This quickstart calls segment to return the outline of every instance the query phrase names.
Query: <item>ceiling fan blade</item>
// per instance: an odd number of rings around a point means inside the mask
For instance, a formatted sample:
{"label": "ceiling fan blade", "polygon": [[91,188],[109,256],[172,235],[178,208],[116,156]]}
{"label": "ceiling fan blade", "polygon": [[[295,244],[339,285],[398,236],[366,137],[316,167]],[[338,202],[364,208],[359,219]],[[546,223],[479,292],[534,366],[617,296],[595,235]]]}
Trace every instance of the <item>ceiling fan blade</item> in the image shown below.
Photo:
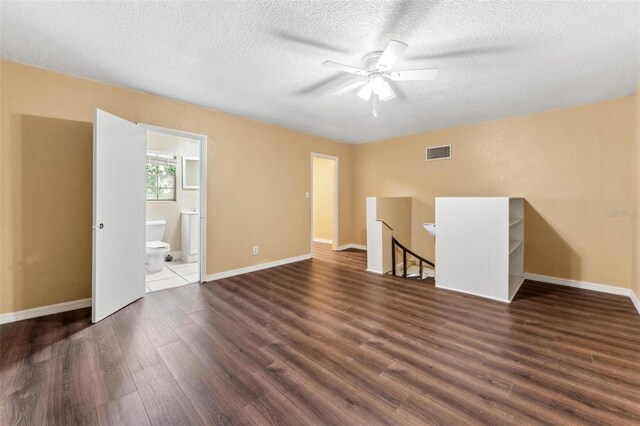
{"label": "ceiling fan blade", "polygon": [[333,92],[332,95],[338,95],[349,92],[350,91],[362,86],[365,84],[366,80],[362,80],[364,81],[358,81],[338,90]]}
{"label": "ceiling fan blade", "polygon": [[377,63],[376,67],[382,70],[386,70],[390,69],[399,58],[408,46],[404,43],[394,40],[390,40],[383,52]]}
{"label": "ceiling fan blade", "polygon": [[421,81],[428,80],[433,80],[437,77],[438,73],[438,69],[419,69],[415,70],[409,70],[395,71],[388,74],[389,78],[394,81],[406,81],[417,80]]}
{"label": "ceiling fan blade", "polygon": [[341,71],[357,75],[368,75],[367,71],[346,65],[338,63],[331,61],[326,61],[321,64],[325,67],[337,69]]}

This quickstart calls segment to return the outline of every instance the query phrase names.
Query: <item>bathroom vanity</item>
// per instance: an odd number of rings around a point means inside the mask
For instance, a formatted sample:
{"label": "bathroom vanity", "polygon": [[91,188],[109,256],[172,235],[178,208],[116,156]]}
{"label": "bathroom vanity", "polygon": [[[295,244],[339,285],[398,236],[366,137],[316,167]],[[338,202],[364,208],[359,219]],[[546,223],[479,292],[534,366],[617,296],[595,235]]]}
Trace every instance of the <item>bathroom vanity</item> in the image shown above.
{"label": "bathroom vanity", "polygon": [[510,303],[523,281],[524,239],[524,198],[492,197],[437,197],[435,203],[435,222],[437,226],[436,249],[436,287],[462,292]]}
{"label": "bathroom vanity", "polygon": [[199,212],[181,212],[181,258],[186,262],[194,262],[198,261],[199,237],[199,225],[200,219]]}

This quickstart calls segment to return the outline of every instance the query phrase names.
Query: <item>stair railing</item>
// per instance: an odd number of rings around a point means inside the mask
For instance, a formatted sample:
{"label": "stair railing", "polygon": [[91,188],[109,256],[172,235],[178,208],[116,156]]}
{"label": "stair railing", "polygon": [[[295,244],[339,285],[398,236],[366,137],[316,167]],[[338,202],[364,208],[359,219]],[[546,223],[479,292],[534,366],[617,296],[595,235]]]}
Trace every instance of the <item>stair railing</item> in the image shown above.
{"label": "stair railing", "polygon": [[402,277],[407,277],[407,253],[413,256],[419,260],[419,279],[422,279],[423,275],[423,264],[427,264],[433,268],[435,268],[435,264],[429,260],[425,259],[403,245],[394,237],[392,237],[392,274],[396,277],[396,245],[402,250],[403,262],[403,272]]}

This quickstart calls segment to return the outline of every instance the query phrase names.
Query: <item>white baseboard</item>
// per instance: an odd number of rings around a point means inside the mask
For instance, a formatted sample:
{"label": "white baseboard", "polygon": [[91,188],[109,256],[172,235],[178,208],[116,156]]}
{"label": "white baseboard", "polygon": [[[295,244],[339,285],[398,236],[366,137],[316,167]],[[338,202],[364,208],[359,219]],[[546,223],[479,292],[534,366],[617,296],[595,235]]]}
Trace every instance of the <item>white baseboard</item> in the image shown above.
{"label": "white baseboard", "polygon": [[640,299],[632,290],[630,296],[632,302],[634,305],[639,314],[640,314]]}
{"label": "white baseboard", "polygon": [[628,296],[631,300],[640,315],[640,301],[633,291],[631,289],[612,286],[603,284],[581,281],[573,280],[542,275],[529,273],[524,274],[525,279],[553,284],[560,285],[606,293],[617,295]]}
{"label": "white baseboard", "polygon": [[355,249],[367,251],[367,247],[366,245],[354,244],[347,244],[345,245],[339,246],[337,250],[340,251],[346,250],[349,249]]}
{"label": "white baseboard", "polygon": [[300,261],[311,259],[311,253],[303,255],[274,261],[231,270],[211,274],[206,276],[206,282],[213,281],[238,275],[270,268]]}
{"label": "white baseboard", "polygon": [[506,300],[473,292],[469,291],[465,291],[455,288],[448,287],[445,285],[438,284],[437,280],[435,286],[435,287],[439,289],[442,289],[459,293],[463,294],[467,294],[496,301],[504,303],[511,303],[508,299]]}
{"label": "white baseboard", "polygon": [[603,284],[581,281],[567,279],[529,273],[524,273],[525,279],[566,286],[612,294],[630,296],[631,290],[626,288],[617,287]]}
{"label": "white baseboard", "polygon": [[328,239],[316,238],[314,236],[313,241],[315,242],[328,244],[332,244],[332,240]]}
{"label": "white baseboard", "polygon": [[[530,273],[524,273],[524,278],[514,293],[514,298],[525,279],[529,280],[583,289],[630,297],[632,302],[640,314],[640,302],[631,289],[623,288],[607,285],[589,282],[566,279]],[[464,293],[485,297],[495,300],[508,303],[512,300],[504,300],[497,298],[493,298],[464,291]],[[459,290],[440,285],[439,286],[436,280],[436,287],[454,291],[459,291]]]}
{"label": "white baseboard", "polygon": [[33,318],[43,316],[90,307],[92,306],[92,299],[90,298],[73,301],[33,308],[15,312],[0,314],[0,324],[8,323]]}

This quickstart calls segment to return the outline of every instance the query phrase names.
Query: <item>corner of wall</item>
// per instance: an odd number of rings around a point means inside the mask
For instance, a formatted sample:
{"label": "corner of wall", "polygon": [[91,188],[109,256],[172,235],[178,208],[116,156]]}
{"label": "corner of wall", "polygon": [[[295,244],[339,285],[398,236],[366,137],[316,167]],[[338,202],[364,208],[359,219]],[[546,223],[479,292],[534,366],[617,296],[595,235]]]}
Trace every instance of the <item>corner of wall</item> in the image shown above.
{"label": "corner of wall", "polygon": [[[633,96],[633,113],[634,117],[632,157],[632,196],[634,217],[633,218],[631,257],[632,270],[631,285],[631,289],[635,296],[635,301],[640,300],[640,84],[636,87],[636,92]],[[640,307],[636,304],[636,308],[640,311]]]}

